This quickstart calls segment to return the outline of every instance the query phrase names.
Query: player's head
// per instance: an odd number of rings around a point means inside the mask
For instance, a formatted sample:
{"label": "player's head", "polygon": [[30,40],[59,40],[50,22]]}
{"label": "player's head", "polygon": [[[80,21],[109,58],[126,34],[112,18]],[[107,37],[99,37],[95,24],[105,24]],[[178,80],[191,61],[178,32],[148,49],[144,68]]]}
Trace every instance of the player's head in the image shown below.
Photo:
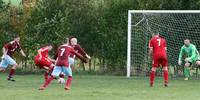
{"label": "player's head", "polygon": [[53,49],[53,46],[50,44],[46,44],[46,49],[47,47],[49,51]]}
{"label": "player's head", "polygon": [[69,44],[69,42],[70,42],[68,37],[67,37],[64,43],[65,44]]}
{"label": "player's head", "polygon": [[74,37],[70,39],[70,43],[72,46],[77,45],[77,38]]}
{"label": "player's head", "polygon": [[184,42],[184,43],[185,46],[189,46],[190,44],[190,40],[189,39],[185,39]]}
{"label": "player's head", "polygon": [[18,36],[14,38],[14,41],[19,42],[20,41],[20,37]]}
{"label": "player's head", "polygon": [[159,33],[152,33],[152,37],[159,36]]}

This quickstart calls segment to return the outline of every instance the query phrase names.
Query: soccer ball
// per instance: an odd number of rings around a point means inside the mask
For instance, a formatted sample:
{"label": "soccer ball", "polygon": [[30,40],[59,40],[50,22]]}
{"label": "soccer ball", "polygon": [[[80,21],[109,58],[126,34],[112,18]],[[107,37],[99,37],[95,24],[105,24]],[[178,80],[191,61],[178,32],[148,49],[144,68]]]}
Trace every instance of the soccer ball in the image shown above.
{"label": "soccer ball", "polygon": [[63,78],[59,78],[58,81],[59,84],[64,84],[65,83],[65,79]]}

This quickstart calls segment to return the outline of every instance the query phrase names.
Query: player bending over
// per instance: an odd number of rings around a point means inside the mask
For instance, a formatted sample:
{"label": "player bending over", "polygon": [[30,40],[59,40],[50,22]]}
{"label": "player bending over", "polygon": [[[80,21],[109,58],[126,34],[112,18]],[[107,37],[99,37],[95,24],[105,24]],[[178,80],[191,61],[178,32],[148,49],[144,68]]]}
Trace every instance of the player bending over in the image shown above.
{"label": "player bending over", "polygon": [[48,45],[44,47],[43,47],[38,50],[38,53],[34,59],[35,64],[38,66],[40,67],[38,68],[45,69],[46,70],[44,74],[44,76],[45,82],[48,78],[48,75],[51,74],[52,71],[54,66],[53,62],[55,62],[55,60],[51,59],[49,56],[49,51],[53,50],[52,49],[52,45]]}
{"label": "player bending over", "polygon": [[181,48],[179,55],[178,64],[180,65],[182,64],[182,60],[184,56],[185,57],[184,59],[185,63],[184,68],[184,73],[185,79],[183,80],[188,80],[190,75],[189,67],[193,64],[195,64],[199,66],[200,66],[200,58],[198,50],[197,50],[195,45],[191,44],[189,39],[185,39],[184,42],[184,44]]}
{"label": "player bending over", "polygon": [[166,48],[167,50],[166,40],[163,38],[162,38],[158,35],[153,34],[153,35],[149,43],[149,47],[150,51],[149,52],[151,57],[153,54],[153,61],[151,70],[150,75],[150,86],[153,87],[155,77],[156,69],[157,68],[161,66],[159,65],[161,65],[163,69],[164,85],[166,88],[168,85],[168,64],[167,55]]}
{"label": "player bending over", "polygon": [[17,63],[16,62],[12,57],[13,53],[17,50],[19,50],[21,54],[25,57],[26,57],[25,53],[24,52],[21,48],[19,43],[20,41],[20,37],[16,37],[15,39],[14,37],[14,40],[10,42],[5,44],[3,47],[3,53],[2,60],[0,64],[0,71],[4,72],[8,66],[8,65],[12,65],[12,69],[11,67],[10,72],[8,76],[7,80],[11,81],[15,81],[13,78],[13,76],[17,67]]}
{"label": "player bending over", "polygon": [[85,59],[70,46],[69,47],[68,43],[64,43],[66,44],[61,45],[58,49],[56,53],[56,59],[57,57],[55,64],[56,65],[53,70],[51,77],[49,77],[47,81],[38,89],[43,90],[51,83],[51,82],[54,78],[59,76],[61,74],[59,73],[64,73],[64,75],[68,76],[68,78],[65,85],[65,90],[69,90],[71,85],[72,77],[72,73],[69,62],[69,58],[70,54],[74,54],[83,61],[86,62],[87,62],[86,59]]}

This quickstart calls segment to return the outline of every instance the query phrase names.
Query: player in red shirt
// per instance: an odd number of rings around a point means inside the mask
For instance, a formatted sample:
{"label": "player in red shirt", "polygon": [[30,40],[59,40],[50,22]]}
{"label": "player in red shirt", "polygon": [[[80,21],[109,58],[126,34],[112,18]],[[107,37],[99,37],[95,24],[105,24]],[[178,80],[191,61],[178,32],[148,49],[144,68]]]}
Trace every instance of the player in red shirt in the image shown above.
{"label": "player in red shirt", "polygon": [[166,49],[167,50],[166,40],[163,38],[162,38],[158,35],[153,34],[153,36],[150,41],[149,43],[150,55],[151,56],[153,57],[152,70],[151,68],[150,79],[150,86],[152,87],[154,83],[156,68],[162,66],[164,75],[163,74],[164,80],[164,86],[167,87],[168,85],[168,66],[167,53]]}
{"label": "player in red shirt", "polygon": [[83,61],[86,62],[87,62],[86,59],[74,50],[74,48],[72,48],[68,43],[64,43],[66,44],[61,45],[58,49],[56,53],[56,57],[54,58],[57,58],[55,64],[55,66],[52,73],[51,77],[49,77],[47,81],[38,89],[43,90],[50,84],[50,83],[54,78],[59,76],[62,72],[63,73],[67,76],[68,76],[68,78],[66,82],[65,89],[65,90],[69,90],[70,88],[71,83],[72,79],[72,73],[69,62],[69,56],[72,54],[74,54]]}
{"label": "player in red shirt", "polygon": [[48,45],[46,46],[45,46],[39,49],[38,52],[38,53],[34,59],[35,64],[41,68],[46,70],[44,74],[44,76],[45,82],[48,78],[48,76],[52,71],[54,66],[55,65],[52,63],[56,61],[52,59],[49,57],[49,51],[53,50],[52,49],[52,45]]}
{"label": "player in red shirt", "polygon": [[10,72],[7,79],[10,81],[15,81],[13,78],[13,76],[15,72],[17,65],[16,61],[12,58],[13,53],[18,50],[19,50],[21,54],[25,57],[26,57],[25,53],[24,52],[21,48],[20,43],[19,45],[20,39],[20,37],[16,37],[15,39],[14,37],[14,40],[10,42],[5,44],[3,47],[3,53],[2,60],[0,64],[0,71],[4,72],[5,70],[8,66],[8,65],[12,65],[12,69],[11,67]]}
{"label": "player in red shirt", "polygon": [[[70,46],[72,46],[76,52],[82,55],[83,57],[88,59],[89,61],[91,58],[84,50],[77,42],[77,38],[76,38],[72,36],[73,37],[67,38],[67,40]],[[69,57],[69,60],[68,58],[70,66],[74,72],[76,70],[74,66],[73,66],[75,62],[76,56],[75,54],[71,54]],[[64,75],[62,74],[60,74],[60,78],[64,78]]]}

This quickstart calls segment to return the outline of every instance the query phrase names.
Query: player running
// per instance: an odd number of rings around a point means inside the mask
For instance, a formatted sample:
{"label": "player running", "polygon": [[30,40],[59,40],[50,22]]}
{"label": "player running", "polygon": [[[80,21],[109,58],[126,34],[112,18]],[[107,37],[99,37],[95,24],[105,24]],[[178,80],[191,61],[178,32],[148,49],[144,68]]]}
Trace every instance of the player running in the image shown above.
{"label": "player running", "polygon": [[16,61],[12,58],[13,53],[18,50],[19,50],[21,54],[25,57],[26,57],[26,56],[23,50],[22,50],[19,41],[20,43],[20,37],[16,37],[15,39],[14,37],[14,40],[10,42],[5,44],[3,47],[3,53],[2,60],[0,64],[0,71],[5,72],[5,71],[8,66],[8,65],[12,65],[12,69],[11,67],[10,72],[7,79],[9,81],[15,81],[13,77],[15,73],[16,67],[17,69],[17,65]]}
{"label": "player running", "polygon": [[51,77],[49,77],[47,81],[38,89],[40,90],[44,90],[50,83],[54,78],[59,76],[61,73],[65,73],[63,74],[69,77],[68,78],[65,85],[65,90],[70,90],[71,83],[72,79],[72,73],[69,62],[69,58],[70,54],[74,54],[84,62],[87,62],[85,58],[78,53],[70,46],[68,45],[70,44],[66,43],[62,45],[58,48],[58,49],[56,53],[56,59],[57,57],[55,64],[56,65],[53,70]]}
{"label": "player running", "polygon": [[49,51],[53,50],[52,49],[52,45],[49,45],[45,46],[39,49],[38,52],[38,53],[34,59],[34,63],[38,66],[40,67],[38,68],[45,69],[46,70],[44,74],[44,76],[45,82],[47,80],[49,75],[52,71],[54,66],[53,62],[55,62],[55,60],[51,59],[49,56]]}
{"label": "player running", "polygon": [[182,61],[183,57],[185,62],[184,69],[184,73],[185,79],[183,80],[188,80],[190,75],[190,71],[189,68],[192,64],[196,64],[196,65],[200,66],[200,58],[198,50],[197,50],[195,45],[191,44],[189,39],[185,39],[184,42],[184,44],[181,48],[179,55],[178,64],[181,65],[182,63]]}
{"label": "player running", "polygon": [[167,50],[166,40],[163,38],[162,38],[158,35],[153,34],[153,35],[149,43],[150,55],[151,57],[153,54],[153,61],[151,70],[150,75],[150,86],[153,87],[155,77],[156,69],[157,68],[161,66],[159,65],[161,65],[163,69],[164,85],[166,88],[168,85],[168,65],[167,54],[166,50]]}

